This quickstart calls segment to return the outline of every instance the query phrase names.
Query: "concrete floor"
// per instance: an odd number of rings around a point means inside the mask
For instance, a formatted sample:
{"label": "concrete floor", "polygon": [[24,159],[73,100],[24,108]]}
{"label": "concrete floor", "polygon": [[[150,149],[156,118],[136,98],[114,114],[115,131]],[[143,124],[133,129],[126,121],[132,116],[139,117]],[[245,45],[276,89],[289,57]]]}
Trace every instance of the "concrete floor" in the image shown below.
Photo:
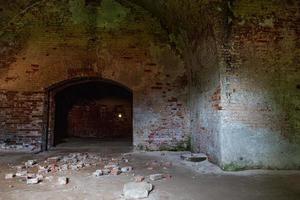
{"label": "concrete floor", "polygon": [[[48,152],[39,154],[19,153],[0,153],[0,178],[0,199],[3,200],[29,199],[50,200],[60,200],[64,199],[75,200],[117,200],[121,199],[122,189],[124,184],[133,180],[133,174],[147,176],[151,174],[159,173],[170,174],[173,178],[159,181],[150,181],[155,187],[148,199],[153,200],[228,200],[300,200],[300,171],[270,171],[260,170],[229,173],[222,172],[219,168],[206,161],[199,163],[191,163],[180,160],[180,152],[147,152],[131,153],[130,143],[122,141],[118,142],[84,141],[74,140],[70,142],[62,144]],[[36,185],[29,185],[17,179],[5,180],[4,177],[7,172],[14,172],[8,165],[18,165],[30,159],[44,160],[48,157],[56,155],[64,155],[71,152],[95,152],[99,153],[104,157],[115,158],[123,156],[129,160],[128,165],[135,167],[133,173],[114,176],[93,177],[92,174],[98,167],[90,167],[77,171],[69,171],[53,174],[53,176],[64,175],[70,178],[69,184],[61,186],[46,181]],[[165,162],[173,160],[173,166],[165,169],[161,167],[151,170],[146,163],[150,161],[156,161]]]}

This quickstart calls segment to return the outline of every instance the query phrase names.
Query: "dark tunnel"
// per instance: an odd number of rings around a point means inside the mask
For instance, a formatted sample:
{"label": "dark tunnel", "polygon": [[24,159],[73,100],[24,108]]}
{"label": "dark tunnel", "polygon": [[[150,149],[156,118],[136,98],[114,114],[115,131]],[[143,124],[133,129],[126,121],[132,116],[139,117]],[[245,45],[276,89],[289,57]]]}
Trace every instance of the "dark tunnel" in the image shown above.
{"label": "dark tunnel", "polygon": [[92,81],[94,82],[83,83],[70,86],[58,92],[55,97],[55,115],[54,138],[54,144],[56,145],[62,142],[67,138],[94,138],[102,140],[117,140],[119,139],[132,140],[132,93],[128,90],[120,86],[100,81]]}

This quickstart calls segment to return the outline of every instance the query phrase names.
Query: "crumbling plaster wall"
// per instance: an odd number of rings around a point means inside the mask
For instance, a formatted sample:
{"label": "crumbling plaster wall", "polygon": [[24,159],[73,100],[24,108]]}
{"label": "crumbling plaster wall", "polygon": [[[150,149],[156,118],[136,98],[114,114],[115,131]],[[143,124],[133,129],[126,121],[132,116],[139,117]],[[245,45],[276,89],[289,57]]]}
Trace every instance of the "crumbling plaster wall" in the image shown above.
{"label": "crumbling plaster wall", "polygon": [[[150,16],[148,12],[132,4],[124,2],[121,4],[112,0],[92,1],[88,4],[83,0],[66,0],[62,1],[52,0],[50,1],[17,1],[1,2],[1,21],[3,29],[1,29],[1,52],[0,83],[2,107],[5,111],[1,111],[1,131],[2,141],[9,139],[11,143],[23,144],[23,141],[11,141],[16,136],[32,137],[37,140],[36,144],[40,144],[43,121],[39,123],[38,127],[33,127],[31,123],[27,121],[26,132],[21,132],[22,117],[18,118],[7,114],[15,110],[15,105],[8,106],[6,94],[10,92],[20,95],[27,92],[40,93],[53,84],[70,79],[81,77],[99,77],[112,80],[125,85],[133,91],[134,145],[138,148],[153,150],[163,149],[170,150],[180,148],[186,148],[189,140],[189,119],[187,103],[187,73],[182,61],[171,49],[168,36],[157,21]],[[24,118],[31,120],[34,115],[39,115],[39,120],[43,120],[43,97],[39,102],[38,114],[34,114],[35,105],[31,105]],[[17,115],[25,111],[24,105],[15,97],[14,104],[20,105]],[[28,95],[26,102],[36,97]],[[31,134],[32,129],[37,129],[38,131]]]}

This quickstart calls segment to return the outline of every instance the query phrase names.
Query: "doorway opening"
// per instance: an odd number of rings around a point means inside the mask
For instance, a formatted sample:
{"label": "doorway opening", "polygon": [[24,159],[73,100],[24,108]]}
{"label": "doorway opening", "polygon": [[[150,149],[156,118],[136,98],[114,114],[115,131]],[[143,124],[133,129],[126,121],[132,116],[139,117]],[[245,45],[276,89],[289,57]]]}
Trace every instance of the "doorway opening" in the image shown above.
{"label": "doorway opening", "polygon": [[95,79],[82,79],[78,80],[73,80],[60,84],[48,92],[49,99],[48,128],[46,132],[46,147],[49,147],[61,145],[68,143],[74,145],[86,146],[86,147],[100,144],[96,141],[121,142],[125,142],[132,145],[133,134],[132,121],[132,106],[133,96],[131,90],[122,85],[111,81]]}

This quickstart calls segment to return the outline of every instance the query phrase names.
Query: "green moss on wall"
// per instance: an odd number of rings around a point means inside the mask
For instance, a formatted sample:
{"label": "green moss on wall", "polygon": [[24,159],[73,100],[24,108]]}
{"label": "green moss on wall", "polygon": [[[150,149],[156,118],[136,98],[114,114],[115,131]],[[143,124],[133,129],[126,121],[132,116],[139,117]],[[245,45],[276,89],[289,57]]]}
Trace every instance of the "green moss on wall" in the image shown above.
{"label": "green moss on wall", "polygon": [[101,6],[98,10],[97,23],[97,27],[112,29],[118,27],[121,22],[126,19],[126,17],[130,11],[129,9],[123,6],[117,2],[113,0],[102,0]]}
{"label": "green moss on wall", "polygon": [[88,12],[85,6],[85,0],[70,0],[69,3],[69,9],[72,14],[72,20],[74,24],[80,24],[84,23],[88,21]]}
{"label": "green moss on wall", "polygon": [[250,19],[254,17],[264,18],[265,17],[269,17],[274,14],[272,13],[277,13],[281,11],[282,10],[282,6],[284,2],[280,0],[266,1],[268,0],[240,0],[238,1],[234,1],[233,7],[231,7],[232,10],[235,17],[238,17],[246,20]]}

